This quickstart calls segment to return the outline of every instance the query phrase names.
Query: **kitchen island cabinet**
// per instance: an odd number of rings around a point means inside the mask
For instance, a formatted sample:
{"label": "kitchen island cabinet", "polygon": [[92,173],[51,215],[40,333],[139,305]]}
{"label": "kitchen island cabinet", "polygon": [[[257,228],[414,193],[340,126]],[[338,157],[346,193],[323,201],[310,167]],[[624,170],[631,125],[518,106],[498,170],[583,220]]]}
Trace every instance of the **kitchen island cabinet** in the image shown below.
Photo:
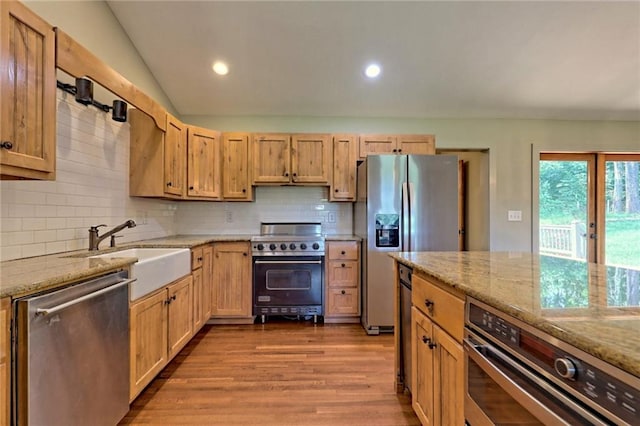
{"label": "kitchen island cabinet", "polygon": [[56,151],[56,92],[55,33],[53,27],[35,14],[20,2],[2,0],[0,4],[0,58],[2,65],[2,72],[0,76],[0,163],[0,176],[4,179],[30,179],[51,180],[55,179]]}
{"label": "kitchen island cabinet", "polygon": [[252,323],[252,272],[251,251],[250,242],[221,242],[213,244],[213,273],[211,322],[218,323]]}
{"label": "kitchen island cabinet", "polygon": [[372,134],[370,135],[360,135],[359,140],[359,159],[364,160],[368,155],[375,154],[397,154],[410,155],[414,154],[431,155],[435,154],[435,135],[388,135]]}
{"label": "kitchen island cabinet", "polygon": [[223,153],[222,160],[222,199],[232,201],[253,201],[253,193],[250,174],[250,146],[249,148],[250,137],[250,133],[223,133],[222,138]]}
{"label": "kitchen island cabinet", "polygon": [[193,291],[192,276],[188,275],[130,305],[130,402],[134,399],[145,387],[189,341],[193,334]]}
{"label": "kitchen island cabinet", "polygon": [[0,300],[0,426],[8,426],[10,423],[10,391],[11,387],[10,370],[10,335],[11,313],[11,302],[10,298],[4,298]]}

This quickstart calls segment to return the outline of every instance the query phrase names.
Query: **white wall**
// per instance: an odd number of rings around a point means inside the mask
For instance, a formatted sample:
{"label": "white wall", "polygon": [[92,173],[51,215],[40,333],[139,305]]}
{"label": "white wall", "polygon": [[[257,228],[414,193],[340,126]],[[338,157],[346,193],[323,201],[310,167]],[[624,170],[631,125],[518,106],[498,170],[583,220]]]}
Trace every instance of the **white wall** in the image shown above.
{"label": "white wall", "polygon": [[[136,228],[122,230],[118,243],[175,234],[174,216],[178,206],[175,202],[128,197],[129,180],[129,124],[112,121],[109,114],[77,103],[72,96],[57,89],[57,181],[0,181],[0,261],[88,248],[88,227],[105,223],[110,228],[132,218],[139,224]],[[101,247],[108,247],[109,240],[101,242]]]}

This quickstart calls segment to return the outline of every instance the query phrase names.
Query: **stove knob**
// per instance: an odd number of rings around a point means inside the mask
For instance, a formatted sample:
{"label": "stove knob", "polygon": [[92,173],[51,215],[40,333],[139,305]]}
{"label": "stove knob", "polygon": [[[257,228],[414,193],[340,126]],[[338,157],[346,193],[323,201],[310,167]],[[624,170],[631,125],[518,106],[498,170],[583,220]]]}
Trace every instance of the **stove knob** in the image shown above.
{"label": "stove knob", "polygon": [[321,246],[317,243],[313,243],[312,247],[314,250],[318,250],[320,247]]}
{"label": "stove knob", "polygon": [[295,250],[296,248],[296,244],[292,243],[289,245],[289,247],[291,250]]}
{"label": "stove knob", "polygon": [[554,363],[556,372],[562,377],[568,379],[574,379],[577,372],[576,367],[573,361],[567,358],[556,358]]}
{"label": "stove knob", "polygon": [[286,250],[287,246],[285,243],[282,243],[280,246],[281,250]]}
{"label": "stove knob", "polygon": [[261,243],[257,245],[257,249],[259,250],[263,250],[264,249],[264,245]]}
{"label": "stove knob", "polygon": [[270,249],[271,250],[275,250],[277,248],[276,244],[272,243],[272,245],[271,243],[269,247]]}
{"label": "stove knob", "polygon": [[307,245],[305,243],[301,243],[300,245],[300,249],[302,250],[306,250],[307,249]]}

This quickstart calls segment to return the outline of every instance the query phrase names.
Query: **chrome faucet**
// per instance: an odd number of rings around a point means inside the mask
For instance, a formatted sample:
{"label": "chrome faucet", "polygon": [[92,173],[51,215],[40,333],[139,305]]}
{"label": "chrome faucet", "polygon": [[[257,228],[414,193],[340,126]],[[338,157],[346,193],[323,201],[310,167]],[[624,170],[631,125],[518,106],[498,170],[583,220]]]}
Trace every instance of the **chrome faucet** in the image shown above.
{"label": "chrome faucet", "polygon": [[132,220],[128,220],[125,222],[115,227],[109,231],[102,235],[99,235],[99,230],[97,228],[107,226],[106,224],[91,226],[89,230],[89,250],[91,251],[98,250],[100,242],[106,238],[113,235],[118,232],[125,228],[132,228],[136,226],[136,222]]}

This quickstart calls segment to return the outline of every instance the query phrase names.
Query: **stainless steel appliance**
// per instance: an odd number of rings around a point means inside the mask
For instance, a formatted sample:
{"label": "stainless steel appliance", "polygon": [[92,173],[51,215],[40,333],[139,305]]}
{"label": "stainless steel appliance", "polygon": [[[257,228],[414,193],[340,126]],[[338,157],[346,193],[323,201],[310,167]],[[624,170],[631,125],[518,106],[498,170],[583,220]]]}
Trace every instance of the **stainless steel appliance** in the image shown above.
{"label": "stainless steel appliance", "polygon": [[398,268],[398,277],[400,284],[400,353],[401,359],[399,383],[402,383],[405,389],[411,392],[411,369],[412,365],[411,346],[411,317],[412,275],[413,269],[399,263]]}
{"label": "stainless steel appliance", "polygon": [[386,253],[393,251],[445,251],[458,250],[459,216],[458,160],[456,156],[412,155],[375,155],[367,157],[358,167],[357,184],[357,199],[354,205],[354,233],[363,239],[361,260],[362,296],[362,324],[369,334],[377,334],[381,331],[393,331],[394,295],[393,261]]}
{"label": "stainless steel appliance", "polygon": [[318,316],[323,314],[325,244],[320,223],[261,223],[261,235],[252,238],[253,272],[253,314],[260,316],[263,324],[267,316],[313,316],[315,322]]}
{"label": "stainless steel appliance", "polygon": [[465,415],[472,426],[511,424],[544,425],[640,425],[640,379],[577,349],[473,298],[468,298],[466,308],[466,324],[464,344],[465,358]]}
{"label": "stainless steel appliance", "polygon": [[14,300],[14,342],[12,350],[13,368],[13,423],[19,425],[115,425],[122,419],[129,409],[129,285],[134,279],[127,279],[127,271],[110,274],[48,293]]}

